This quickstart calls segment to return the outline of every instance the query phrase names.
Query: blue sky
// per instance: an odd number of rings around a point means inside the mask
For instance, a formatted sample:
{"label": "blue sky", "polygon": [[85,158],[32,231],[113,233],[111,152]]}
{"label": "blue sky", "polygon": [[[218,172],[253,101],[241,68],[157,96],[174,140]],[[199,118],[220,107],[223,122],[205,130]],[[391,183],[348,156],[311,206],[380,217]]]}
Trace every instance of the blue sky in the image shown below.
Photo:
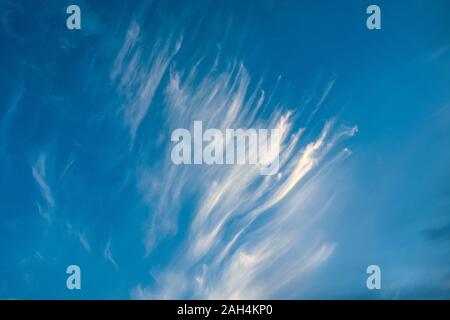
{"label": "blue sky", "polygon": [[[341,299],[450,298],[450,26],[448,1],[377,1],[382,13],[382,30],[369,31],[366,27],[368,1],[75,1],[0,1],[0,261],[0,299],[103,299],[312,298]],[[247,166],[176,166],[170,161],[171,133],[175,128],[188,128],[196,119],[213,128],[281,127],[285,132],[280,155],[280,175],[265,178]],[[366,266],[379,264],[382,274],[382,289],[369,291],[366,286]],[[82,290],[66,289],[66,266],[73,264],[81,266]],[[66,29],[67,5],[79,4],[82,15],[82,30]]]}

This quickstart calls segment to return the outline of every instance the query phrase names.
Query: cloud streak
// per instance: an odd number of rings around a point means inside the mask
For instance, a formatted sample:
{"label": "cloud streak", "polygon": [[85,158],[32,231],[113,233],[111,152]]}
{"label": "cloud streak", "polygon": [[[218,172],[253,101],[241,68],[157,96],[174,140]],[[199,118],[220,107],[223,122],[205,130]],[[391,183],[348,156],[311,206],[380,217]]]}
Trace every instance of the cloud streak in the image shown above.
{"label": "cloud streak", "polygon": [[50,187],[46,179],[46,168],[47,158],[46,154],[42,153],[38,157],[36,161],[32,166],[31,171],[32,169],[32,175],[35,181],[38,185],[40,189],[41,194],[45,200],[49,207],[53,208],[56,204]]}
{"label": "cloud streak", "polygon": [[69,234],[77,238],[77,239],[86,252],[90,253],[91,251],[91,246],[85,235],[78,230],[73,227],[71,223],[67,222],[66,225],[67,230]]}
{"label": "cloud streak", "polygon": [[123,44],[115,60],[111,73],[111,79],[117,81],[118,90],[125,96],[125,101],[123,106],[124,120],[130,132],[131,144],[133,147],[137,132],[152,103],[153,99],[163,77],[170,63],[181,47],[183,37],[173,34],[163,40],[162,38],[149,48],[142,46],[141,37],[145,37],[138,23],[134,20],[128,30]]}
{"label": "cloud streak", "polygon": [[103,254],[104,258],[112,264],[117,271],[118,269],[118,265],[112,254],[111,249],[111,238],[109,238],[104,250]]}

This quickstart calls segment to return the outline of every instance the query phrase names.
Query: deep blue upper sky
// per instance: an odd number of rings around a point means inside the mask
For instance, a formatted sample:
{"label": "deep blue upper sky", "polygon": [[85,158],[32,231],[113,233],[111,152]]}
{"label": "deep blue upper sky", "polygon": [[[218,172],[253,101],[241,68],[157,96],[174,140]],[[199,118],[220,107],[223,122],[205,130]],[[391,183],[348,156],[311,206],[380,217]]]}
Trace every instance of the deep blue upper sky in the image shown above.
{"label": "deep blue upper sky", "polygon": [[[382,29],[370,31],[366,27],[368,1],[180,1],[0,0],[0,299],[93,298],[450,298],[450,28],[449,1],[376,1],[382,12]],[[269,127],[285,120],[288,132],[280,153],[285,162],[278,175],[264,181],[247,168],[214,166],[176,167],[170,161],[170,133],[199,119],[213,128]],[[66,267],[72,263],[81,266],[83,290],[71,291],[66,288]],[[382,291],[369,291],[366,287],[366,268],[373,263],[382,269]],[[82,30],[66,29],[67,5],[79,4],[82,15]]]}

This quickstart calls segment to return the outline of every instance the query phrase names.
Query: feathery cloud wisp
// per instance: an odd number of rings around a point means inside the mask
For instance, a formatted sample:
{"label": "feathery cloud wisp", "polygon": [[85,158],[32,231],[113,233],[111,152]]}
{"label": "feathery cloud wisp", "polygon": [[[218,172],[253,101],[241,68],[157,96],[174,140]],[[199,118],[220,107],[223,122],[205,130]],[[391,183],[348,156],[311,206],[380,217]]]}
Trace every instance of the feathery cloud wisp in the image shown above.
{"label": "feathery cloud wisp", "polygon": [[136,135],[140,125],[144,118],[153,100],[153,98],[160,84],[161,80],[173,58],[181,48],[182,36],[171,35],[167,40],[160,40],[154,44],[152,48],[144,48],[138,45],[140,37],[145,37],[137,22],[133,22],[129,28],[124,41],[123,45],[118,54],[111,72],[111,76],[112,80],[119,78],[118,85],[118,90],[125,95],[126,99],[124,107],[124,118],[125,124],[129,127],[131,140],[131,146],[133,146]]}
{"label": "feathery cloud wisp", "polygon": [[[166,114],[170,129],[190,126],[194,120],[201,120],[209,127],[222,129],[231,128],[277,128],[281,131],[280,175],[261,177],[257,166],[208,166],[197,168],[176,167],[169,162],[170,145],[166,150],[164,169],[155,174],[143,169],[139,185],[145,199],[156,199],[157,203],[152,213],[146,237],[147,252],[166,236],[175,233],[177,229],[177,215],[185,203],[184,193],[193,193],[201,195],[188,229],[188,235],[173,264],[157,276],[159,287],[154,289],[137,286],[134,291],[134,296],[160,298],[183,298],[188,291],[200,298],[257,298],[274,296],[309,272],[313,272],[333,254],[337,244],[310,233],[306,225],[311,229],[319,228],[320,218],[333,201],[322,201],[320,190],[345,158],[350,154],[346,149],[339,151],[336,146],[345,138],[353,136],[358,128],[337,127],[335,120],[327,121],[316,139],[305,144],[300,139],[306,128],[298,128],[294,112],[287,110],[278,104],[272,114],[268,115],[263,112],[269,103],[275,104],[272,99],[267,99],[259,84],[252,88],[250,77],[242,63],[234,63],[227,66],[223,72],[218,72],[215,64],[209,72],[201,76],[197,66],[189,72],[172,68],[169,81],[164,91]],[[334,84],[334,77],[319,98],[317,108],[324,103]],[[333,199],[332,192],[328,191],[329,198]]]}
{"label": "feathery cloud wisp", "polygon": [[55,207],[55,201],[51,191],[51,189],[46,180],[46,166],[47,156],[43,153],[41,153],[34,164],[32,166],[32,174],[36,182],[40,188],[40,192],[50,207]]}
{"label": "feathery cloud wisp", "polygon": [[111,250],[111,238],[109,238],[104,250],[103,254],[104,258],[112,264],[117,271],[118,269],[118,265],[113,256]]}

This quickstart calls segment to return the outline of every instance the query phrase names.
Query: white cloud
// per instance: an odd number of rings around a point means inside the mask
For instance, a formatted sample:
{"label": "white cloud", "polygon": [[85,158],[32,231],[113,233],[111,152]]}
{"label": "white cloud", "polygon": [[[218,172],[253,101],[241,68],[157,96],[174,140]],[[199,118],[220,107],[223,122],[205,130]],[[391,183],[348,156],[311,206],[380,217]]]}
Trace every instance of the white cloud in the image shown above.
{"label": "white cloud", "polygon": [[40,191],[43,197],[46,201],[49,207],[55,207],[55,201],[51,189],[46,180],[46,165],[47,157],[45,153],[41,153],[38,157],[36,161],[32,166],[32,174],[36,182],[40,188]]}
{"label": "white cloud", "polygon": [[37,204],[38,212],[41,217],[45,220],[46,220],[48,224],[51,224],[51,215],[48,211],[41,207],[41,206],[38,202]]}
{"label": "white cloud", "polygon": [[133,146],[136,135],[140,125],[147,113],[162,79],[170,63],[181,47],[182,37],[174,34],[166,38],[156,41],[151,48],[146,48],[144,45],[151,42],[142,31],[137,21],[133,21],[129,28],[122,46],[117,56],[111,72],[111,77],[113,80],[120,79],[118,82],[118,90],[127,98],[123,107],[125,125],[130,129],[131,145]]}
{"label": "white cloud", "polygon": [[[227,166],[177,167],[171,164],[168,144],[160,171],[142,170],[139,188],[150,207],[151,215],[146,237],[147,253],[164,238],[176,233],[178,228],[177,216],[188,200],[186,195],[200,196],[185,241],[174,258],[174,263],[155,275],[157,283],[151,290],[140,285],[134,289],[133,294],[152,291],[152,298],[186,298],[188,292],[198,298],[264,298],[273,297],[318,268],[333,254],[337,244],[325,239],[320,233],[320,219],[331,207],[335,193],[327,184],[344,159],[351,154],[347,149],[340,151],[337,146],[344,138],[353,136],[358,129],[337,126],[334,119],[329,120],[315,139],[302,141],[301,136],[308,128],[299,128],[295,112],[287,110],[271,98],[267,99],[260,82],[253,86],[249,74],[241,63],[231,63],[220,73],[215,63],[204,76],[200,76],[199,63],[189,70],[171,68],[170,79],[165,90],[165,109],[170,129],[190,127],[194,120],[202,120],[204,127],[220,128],[278,128],[282,130],[280,164],[280,175],[261,177],[257,166]],[[323,103],[335,84],[333,78],[318,99],[318,108]],[[270,117],[261,115],[261,110],[275,109]]]}
{"label": "white cloud", "polygon": [[69,223],[66,223],[66,227],[68,231],[68,233],[76,237],[84,249],[89,253],[91,252],[91,248],[90,244],[87,239],[85,235],[78,230],[73,227],[71,223],[67,222]]}
{"label": "white cloud", "polygon": [[108,261],[111,262],[115,269],[118,269],[118,265],[113,256],[111,250],[111,239],[110,237],[105,247],[103,254],[104,258]]}
{"label": "white cloud", "polygon": [[87,252],[91,252],[91,248],[89,243],[84,235],[85,234],[78,233],[77,235],[79,240],[83,247]]}
{"label": "white cloud", "polygon": [[139,300],[149,300],[153,299],[153,297],[149,289],[140,285],[139,285],[132,289],[131,295],[132,299]]}

